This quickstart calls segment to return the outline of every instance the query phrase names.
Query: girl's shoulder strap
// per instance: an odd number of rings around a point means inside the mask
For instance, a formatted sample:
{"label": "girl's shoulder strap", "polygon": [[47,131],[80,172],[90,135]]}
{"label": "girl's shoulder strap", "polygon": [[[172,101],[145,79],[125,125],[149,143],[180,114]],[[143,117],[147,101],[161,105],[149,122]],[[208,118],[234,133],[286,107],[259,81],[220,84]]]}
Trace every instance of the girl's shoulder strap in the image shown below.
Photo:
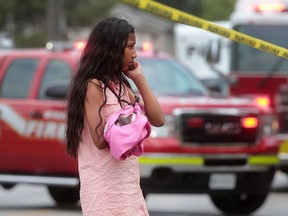
{"label": "girl's shoulder strap", "polygon": [[92,79],[88,81],[91,82],[101,89],[102,89],[103,99],[105,97],[105,93],[104,92],[105,86],[103,82],[97,79]]}
{"label": "girl's shoulder strap", "polygon": [[102,88],[103,87],[102,83],[103,85],[102,81],[96,79],[92,79],[88,81],[91,82],[98,86],[98,87]]}

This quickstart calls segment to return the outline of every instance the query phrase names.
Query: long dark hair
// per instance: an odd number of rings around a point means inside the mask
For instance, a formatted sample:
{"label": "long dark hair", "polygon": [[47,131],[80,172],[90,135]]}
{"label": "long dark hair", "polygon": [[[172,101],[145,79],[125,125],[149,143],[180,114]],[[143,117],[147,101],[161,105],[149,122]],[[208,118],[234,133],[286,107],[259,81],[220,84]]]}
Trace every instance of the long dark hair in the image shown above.
{"label": "long dark hair", "polygon": [[[66,150],[68,154],[74,158],[76,158],[79,144],[82,140],[82,131],[84,127],[84,101],[88,82],[92,79],[96,79],[104,83],[104,93],[106,88],[109,88],[109,82],[117,80],[120,84],[120,89],[118,97],[118,101],[120,102],[123,85],[130,86],[122,72],[124,51],[125,47],[126,47],[129,33],[134,33],[134,27],[125,20],[114,17],[110,17],[101,21],[95,26],[90,35],[81,57],[79,67],[73,79],[70,89],[67,102],[67,116],[66,139]],[[103,120],[101,117],[100,112],[105,104],[107,99],[105,94],[104,101],[99,112],[100,124],[94,129],[96,130]]]}

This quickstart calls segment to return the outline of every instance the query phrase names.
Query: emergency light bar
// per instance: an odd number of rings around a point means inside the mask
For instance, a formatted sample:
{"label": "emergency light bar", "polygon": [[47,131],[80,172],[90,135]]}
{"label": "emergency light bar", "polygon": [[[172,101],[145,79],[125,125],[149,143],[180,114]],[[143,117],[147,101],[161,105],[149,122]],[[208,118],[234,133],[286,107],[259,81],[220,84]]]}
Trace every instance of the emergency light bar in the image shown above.
{"label": "emergency light bar", "polygon": [[150,41],[145,41],[139,44],[136,44],[136,50],[146,53],[153,53],[155,51],[154,48],[153,43]]}
{"label": "emergency light bar", "polygon": [[83,50],[84,49],[86,45],[86,41],[76,41],[78,42],[74,42],[74,44],[73,44],[75,49],[79,50]]}
{"label": "emergency light bar", "polygon": [[56,52],[63,51],[78,50],[82,50],[84,49],[86,45],[86,41],[75,41],[77,42],[69,41],[49,41],[51,42],[47,42],[46,47],[48,50]]}
{"label": "emergency light bar", "polygon": [[255,23],[259,24],[261,23],[266,24],[270,23],[271,24],[283,24],[288,22],[288,0],[279,0],[275,1],[271,0],[237,0],[235,6],[235,8],[230,17],[231,21],[234,26],[251,23]]}
{"label": "emergency light bar", "polygon": [[158,51],[154,49],[153,43],[150,41],[145,41],[139,44],[136,44],[136,47],[135,47],[137,51],[138,53],[138,51],[142,53],[142,55],[146,55],[148,56],[155,55],[159,52]]}
{"label": "emergency light bar", "polygon": [[274,3],[270,2],[272,3],[261,3],[255,6],[255,11],[260,12],[283,12],[287,11],[287,8],[285,4],[283,3]]}
{"label": "emergency light bar", "polygon": [[254,104],[258,105],[259,107],[266,108],[270,107],[271,101],[270,103],[270,98],[267,96],[256,96],[253,100]]}
{"label": "emergency light bar", "polygon": [[141,47],[143,51],[153,51],[154,47],[153,49],[153,44],[150,42],[145,42],[141,45],[143,46]]}

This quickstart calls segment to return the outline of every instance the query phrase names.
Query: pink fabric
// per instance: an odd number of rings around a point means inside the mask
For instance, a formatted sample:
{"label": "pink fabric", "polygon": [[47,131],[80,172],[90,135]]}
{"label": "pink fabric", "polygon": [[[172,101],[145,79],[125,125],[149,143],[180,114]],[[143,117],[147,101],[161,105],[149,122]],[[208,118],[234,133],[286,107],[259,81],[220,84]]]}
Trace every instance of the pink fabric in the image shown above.
{"label": "pink fabric", "polygon": [[[82,210],[84,216],[149,216],[139,183],[140,182],[138,158],[135,156],[131,156],[125,160],[121,161],[118,160],[113,157],[109,149],[99,150],[95,147],[89,132],[88,126],[85,121],[85,127],[83,131],[83,142],[79,144],[78,155],[78,165],[80,180],[80,198]],[[107,91],[107,104],[104,106],[106,118],[112,113],[120,109],[120,106],[116,97],[108,88]],[[130,102],[127,92],[125,90],[125,99]]]}
{"label": "pink fabric", "polygon": [[[134,107],[130,105],[125,107],[119,111],[114,113],[110,115],[107,121],[104,133],[105,140],[109,143],[110,149],[112,156],[119,160],[123,160],[132,155],[139,156],[143,154],[143,140],[149,136],[151,131],[151,126],[145,115],[143,115],[142,109],[137,102]],[[116,123],[120,115],[126,116],[130,115],[134,115],[135,117],[130,124],[124,125],[117,125]]]}

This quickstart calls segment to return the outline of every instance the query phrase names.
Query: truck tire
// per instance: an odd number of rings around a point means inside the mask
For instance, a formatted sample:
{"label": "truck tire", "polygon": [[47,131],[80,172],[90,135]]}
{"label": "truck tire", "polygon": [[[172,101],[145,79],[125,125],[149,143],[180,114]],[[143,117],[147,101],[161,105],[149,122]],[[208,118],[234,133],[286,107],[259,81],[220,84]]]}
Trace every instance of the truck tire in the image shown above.
{"label": "truck tire", "polygon": [[267,197],[268,193],[264,193],[266,194],[226,194],[210,195],[210,197],[215,206],[220,210],[226,213],[227,214],[233,215],[238,214],[247,214],[251,213],[256,210],[263,204]]}
{"label": "truck tire", "polygon": [[14,184],[4,183],[2,184],[1,184],[3,188],[8,190],[14,187],[16,185]]}
{"label": "truck tire", "polygon": [[79,200],[80,199],[79,194],[79,188],[72,188],[58,187],[48,186],[48,189],[49,193],[55,202],[60,205],[69,204],[76,204]]}
{"label": "truck tire", "polygon": [[142,194],[145,200],[147,197],[148,193],[142,190]]}

